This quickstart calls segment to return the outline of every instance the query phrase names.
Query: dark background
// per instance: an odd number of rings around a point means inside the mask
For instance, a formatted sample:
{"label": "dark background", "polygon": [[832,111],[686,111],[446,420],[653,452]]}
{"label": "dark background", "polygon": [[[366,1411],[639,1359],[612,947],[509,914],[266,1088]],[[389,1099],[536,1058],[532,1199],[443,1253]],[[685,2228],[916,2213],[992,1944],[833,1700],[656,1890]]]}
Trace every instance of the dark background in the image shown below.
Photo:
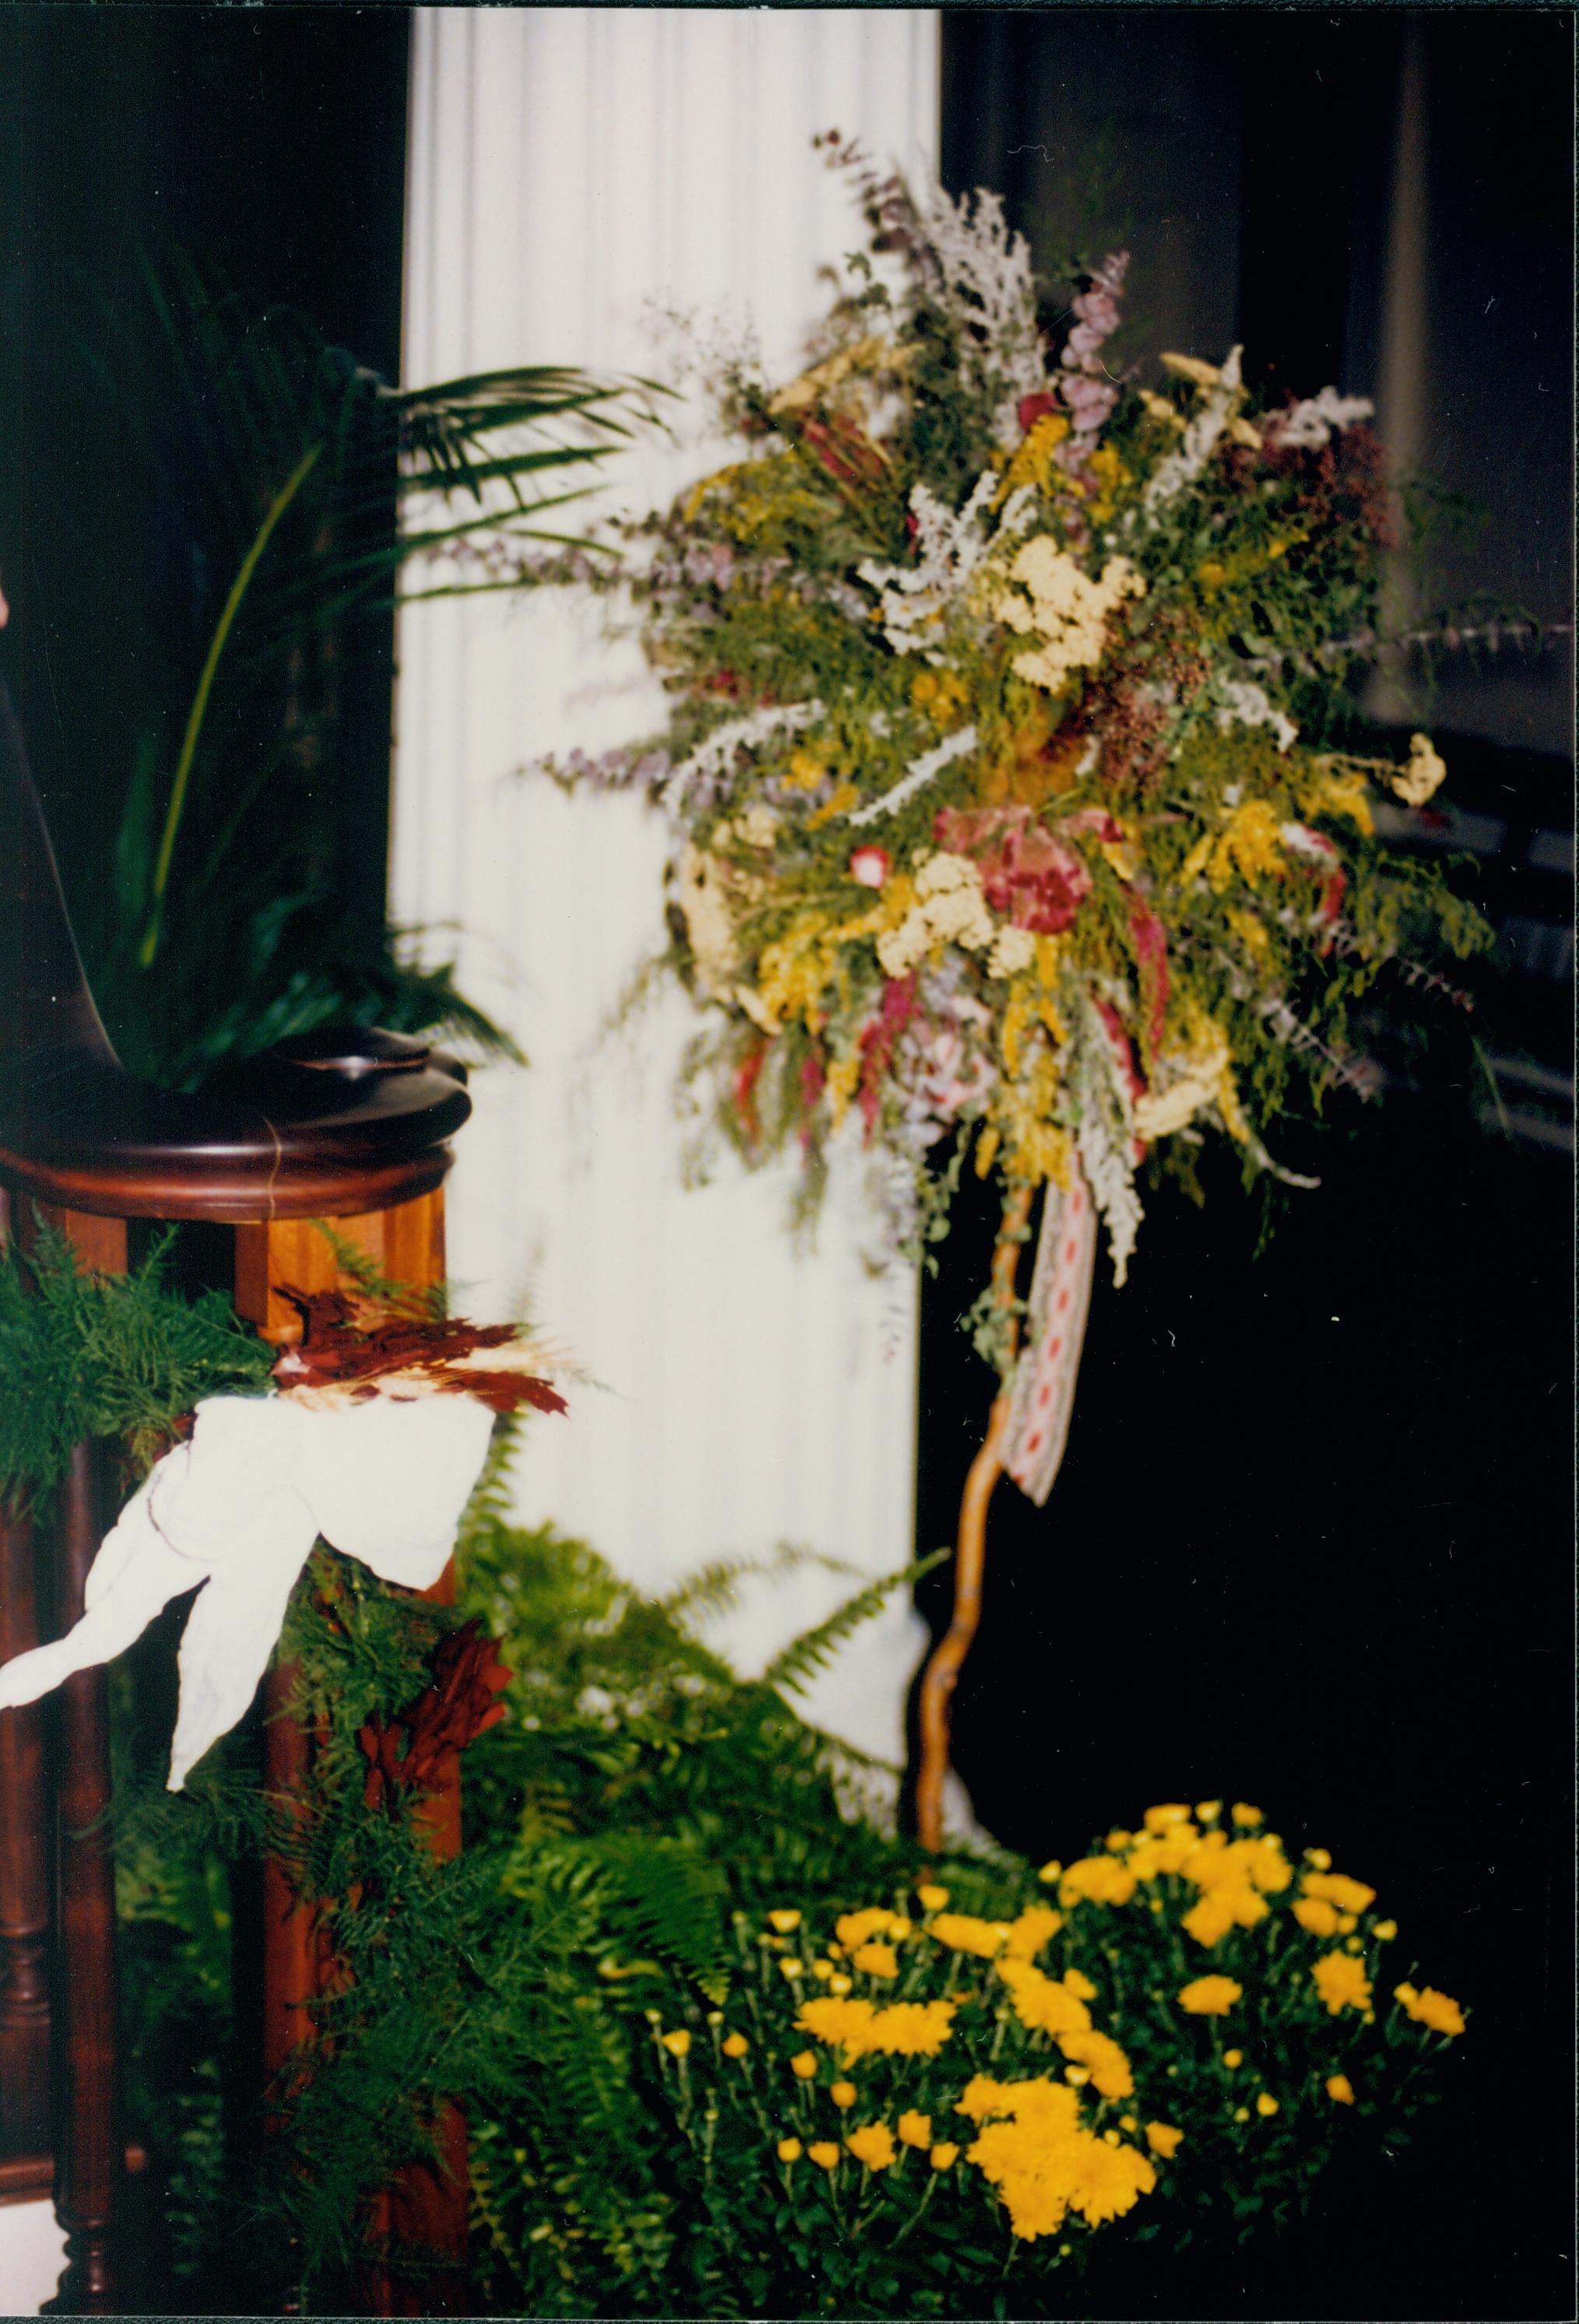
{"label": "dark background", "polygon": [[[1443,844],[1472,850],[1466,879],[1502,930],[1474,1030],[1502,1067],[1495,1104],[1454,1019],[1425,1069],[1406,1061],[1401,1000],[1376,1038],[1397,1071],[1385,1102],[1282,1152],[1325,1184],[1286,1203],[1270,1240],[1229,1173],[1209,1182],[1205,1212],[1156,1194],[1124,1292],[1099,1282],[1067,1462],[1045,1513],[1004,1487],[993,1506],[985,1628],[957,1697],[957,1757],[983,1822],[1016,1847],[1066,1855],[1157,1798],[1252,1798],[1294,1847],[1325,1843],[1403,1924],[1396,1955],[1477,2010],[1450,2063],[1456,2100],[1383,2175],[1333,2187],[1311,2227],[1233,2265],[1118,2287],[1127,2315],[1508,2317],[1571,2315],[1572,797],[1567,658],[1507,649],[1445,672],[1428,717],[1451,769]],[[1482,503],[1481,530],[1442,543],[1434,578],[1443,599],[1482,594],[1554,622],[1570,618],[1572,18],[1503,7],[1438,11],[956,10],[944,13],[943,166],[949,185],[997,184],[1049,277],[1069,253],[1132,246],[1129,351],[1175,346],[1214,358],[1242,337],[1249,377],[1298,391],[1379,389],[1399,300],[1413,299],[1415,367],[1399,410],[1444,484]],[[392,374],[398,359],[407,17],[399,8],[78,9],[0,8],[0,578],[14,611],[0,655],[39,765],[69,881],[88,880],[125,778],[123,702],[137,688],[139,571],[166,583],[191,555],[178,494],[154,507],[128,493],[115,426],[67,359],[85,272],[114,282],[134,242],[175,241],[264,297],[298,302],[365,362]],[[993,1215],[963,1211],[924,1299],[919,1543],[947,1540],[991,1385],[954,1323],[983,1278]],[[380,909],[389,707],[387,649],[345,708],[345,909]],[[1427,724],[1378,696],[1377,715]]]}
{"label": "dark background", "polygon": [[[1065,1857],[1155,1800],[1223,1795],[1260,1803],[1293,1849],[1325,1844],[1400,1921],[1395,1976],[1420,1973],[1477,2010],[1450,2063],[1454,2098],[1382,2174],[1326,2188],[1318,2217],[1274,2247],[1158,2287],[1144,2269],[1116,2291],[1132,2315],[1572,2316],[1573,1564],[1571,661],[1561,649],[1454,661],[1420,709],[1448,763],[1453,838],[1473,853],[1461,879],[1501,931],[1471,1026],[1441,1010],[1427,1062],[1406,1061],[1399,1035],[1433,1011],[1395,991],[1373,1030],[1393,1081],[1380,1106],[1340,1101],[1325,1132],[1273,1139],[1282,1160],[1323,1177],[1320,1192],[1279,1198],[1271,1227],[1223,1166],[1198,1212],[1171,1188],[1153,1194],[1124,1290],[1099,1276],[1067,1454],[1045,1512],[1003,1483],[993,1503],[984,1626],[956,1697],[956,1757],[982,1821],[1017,1848]],[[945,15],[943,176],[951,189],[998,184],[1043,270],[1126,243],[1134,250],[1123,355],[1169,346],[1215,359],[1242,340],[1247,378],[1307,395],[1329,382],[1417,420],[1422,464],[1485,513],[1433,559],[1439,603],[1485,594],[1561,622],[1571,608],[1572,18],[1548,13],[1357,11],[950,11]],[[948,1540],[993,1385],[954,1323],[985,1277],[997,1206],[974,1187],[923,1299],[919,1547]],[[1389,380],[1384,356],[1399,300],[1411,301],[1415,371]],[[1469,1040],[1501,1064],[1500,1127]],[[946,1573],[924,1585],[933,1622],[946,1618]],[[1413,161],[1401,153],[1406,82],[1415,108]]]}

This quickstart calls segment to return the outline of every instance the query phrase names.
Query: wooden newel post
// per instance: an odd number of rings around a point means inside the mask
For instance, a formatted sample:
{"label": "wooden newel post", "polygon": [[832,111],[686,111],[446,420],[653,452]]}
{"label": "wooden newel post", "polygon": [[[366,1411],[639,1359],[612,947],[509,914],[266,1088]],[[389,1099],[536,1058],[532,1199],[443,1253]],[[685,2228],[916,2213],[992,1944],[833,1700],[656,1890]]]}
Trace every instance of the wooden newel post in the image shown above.
{"label": "wooden newel post", "polygon": [[[309,1222],[331,1218],[389,1274],[424,1286],[443,1276],[442,1180],[450,1164],[448,1141],[471,1111],[460,1065],[417,1039],[355,1028],[326,1029],[231,1070],[194,1096],[163,1091],[125,1074],[105,1033],[79,964],[45,829],[9,704],[0,687],[0,873],[13,901],[0,894],[0,1181],[14,1227],[24,1232],[35,1204],[68,1234],[83,1266],[110,1271],[125,1266],[127,1219],[201,1220],[235,1225],[236,1307],[272,1337],[288,1335],[279,1281],[319,1288],[334,1279],[333,1250]],[[114,1881],[99,1823],[110,1801],[105,1676],[90,1670],[59,1691],[53,1770],[57,1904],[53,1918],[54,2197],[69,2240],[57,2310],[111,2314],[123,2305],[115,2245],[116,2190],[124,2165],[116,2105]],[[40,1708],[1,1714],[0,1867],[0,2195],[37,2177],[45,2106],[37,2082],[51,2015],[41,1968],[48,1911],[43,1835],[51,1821]],[[40,1559],[51,1586],[32,1591],[26,1528],[9,1525],[0,1538],[0,1645],[8,1655],[69,1628],[81,1613],[81,1582],[111,1516],[97,1501],[93,1447],[79,1447]],[[317,1990],[309,1907],[289,1894],[278,1867],[265,1867],[264,2006],[267,2066],[272,2073],[310,2024],[304,2007]],[[465,2307],[464,2129],[456,2116],[443,2130],[448,2172],[413,2173],[385,2199],[392,2245],[410,2240],[451,2263],[436,2295],[439,2313]],[[309,1740],[278,1718],[267,1729],[270,1780],[286,1791],[308,1766]],[[458,1843],[458,1792],[434,1809],[436,1844]]]}

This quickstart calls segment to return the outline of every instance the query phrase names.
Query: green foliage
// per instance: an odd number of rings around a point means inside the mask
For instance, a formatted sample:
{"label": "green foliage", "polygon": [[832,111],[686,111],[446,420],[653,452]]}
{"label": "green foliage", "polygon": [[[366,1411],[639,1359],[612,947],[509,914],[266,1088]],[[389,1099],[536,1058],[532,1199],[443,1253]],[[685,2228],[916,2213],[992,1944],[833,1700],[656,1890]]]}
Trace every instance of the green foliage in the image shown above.
{"label": "green foliage", "polygon": [[190,1300],[168,1287],[164,1277],[174,1229],[159,1236],[143,1262],[119,1276],[79,1273],[68,1239],[41,1221],[30,1256],[14,1237],[0,1251],[0,1499],[24,1507],[50,1492],[63,1474],[73,1446],[86,1438],[125,1440],[134,1470],[140,1475],[172,1440],[177,1422],[204,1396],[264,1388],[272,1354],[235,1315],[225,1295],[216,1292]]}
{"label": "green foliage", "polygon": [[[641,383],[598,381],[560,366],[516,367],[411,391],[396,387],[324,337],[299,310],[260,303],[184,260],[138,254],[108,290],[73,285],[78,314],[62,327],[60,388],[113,447],[118,494],[129,512],[118,601],[135,607],[138,650],[66,742],[88,765],[73,770],[83,821],[62,848],[85,961],[106,1020],[129,1067],[185,1087],[218,1064],[333,1019],[444,1031],[478,1049],[510,1052],[508,1040],[455,990],[450,968],[419,966],[402,933],[385,926],[381,889],[386,760],[375,715],[360,742],[355,706],[384,682],[397,583],[413,561],[461,590],[488,583],[464,558],[477,527],[514,542],[564,544],[567,508],[589,492],[604,461],[657,411]],[[77,552],[99,568],[118,538],[95,507]]]}

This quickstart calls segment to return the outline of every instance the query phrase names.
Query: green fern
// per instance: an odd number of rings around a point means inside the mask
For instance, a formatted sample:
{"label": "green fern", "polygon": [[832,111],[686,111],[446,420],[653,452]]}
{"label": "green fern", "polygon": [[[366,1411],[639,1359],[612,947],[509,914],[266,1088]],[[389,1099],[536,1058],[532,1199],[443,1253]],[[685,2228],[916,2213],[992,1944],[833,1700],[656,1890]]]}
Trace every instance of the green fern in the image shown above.
{"label": "green fern", "polygon": [[826,1620],[790,1641],[764,1668],[762,1683],[782,1694],[800,1692],[832,1660],[836,1653],[863,1624],[876,1615],[898,1589],[911,1585],[953,1554],[943,1548],[923,1559],[869,1584],[845,1600]]}

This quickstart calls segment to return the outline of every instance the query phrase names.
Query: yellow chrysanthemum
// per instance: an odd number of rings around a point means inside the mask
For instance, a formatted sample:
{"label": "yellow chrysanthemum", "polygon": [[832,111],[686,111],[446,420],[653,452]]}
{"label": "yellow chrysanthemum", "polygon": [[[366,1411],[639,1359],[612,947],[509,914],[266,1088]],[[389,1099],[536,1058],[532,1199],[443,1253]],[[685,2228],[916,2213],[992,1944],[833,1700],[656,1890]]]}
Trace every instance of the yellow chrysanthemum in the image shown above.
{"label": "yellow chrysanthemum", "polygon": [[1159,2122],[1149,2122],[1145,2127],[1145,2137],[1153,2153],[1165,2159],[1171,2159],[1183,2141],[1184,2134],[1180,2128]]}
{"label": "yellow chrysanthemum", "polygon": [[1363,2010],[1371,2004],[1371,1988],[1361,1960],[1345,1952],[1333,1952],[1320,1958],[1313,1966],[1311,1976],[1329,2013],[1336,2016],[1345,2006]]}
{"label": "yellow chrysanthemum", "polygon": [[831,2172],[837,2165],[841,2158],[841,2150],[836,2143],[825,2141],[813,2142],[807,2149],[808,2157],[820,2167]]}
{"label": "yellow chrysanthemum", "polygon": [[1004,1959],[998,1966],[999,1979],[1008,1987],[1016,2016],[1028,2030],[1042,2030],[1057,2035],[1085,2032],[1092,2023],[1085,2003],[1064,1982],[1050,1978],[1030,1962],[1016,1959]]}
{"label": "yellow chrysanthemum", "polygon": [[721,2047],[724,2055],[732,2059],[742,2057],[748,2052],[750,2045],[747,2038],[738,2032],[732,2032],[722,2041]]}
{"label": "yellow chrysanthemum", "polygon": [[1223,2053],[1223,2064],[1230,2070],[1236,2070],[1243,2062],[1243,2051],[1235,2047],[1225,2050]]}
{"label": "yellow chrysanthemum", "polygon": [[777,2142],[775,2152],[780,2161],[789,2163],[799,2159],[804,2150],[800,2140],[793,2136],[787,2136]]}
{"label": "yellow chrysanthemum", "polygon": [[885,2124],[873,2124],[857,2128],[847,2136],[845,2143],[848,2152],[868,2170],[875,2172],[887,2171],[897,2159],[897,2151],[892,2135]]}
{"label": "yellow chrysanthemum", "polygon": [[1081,2124],[1076,2091],[1044,2077],[1004,2084],[978,2074],[963,2093],[956,2108],[983,2126],[965,2155],[997,2189],[1009,2212],[1012,2235],[1026,2241],[1057,2231],[1071,2208],[1094,2226],[1131,2209],[1140,2193],[1156,2186],[1155,2172],[1148,2159],[1134,2147],[1097,2137]]}
{"label": "yellow chrysanthemum", "polygon": [[1398,1923],[1391,1918],[1376,1922],[1371,1932],[1373,1938],[1379,1942],[1389,1942],[1396,1940],[1398,1933]]}
{"label": "yellow chrysanthemum", "polygon": [[1065,2033],[1057,2036],[1059,2048],[1067,2059],[1088,2069],[1093,2085],[1103,2097],[1117,2100],[1131,2096],[1135,2088],[1128,2057],[1117,2043],[1099,2031],[1094,2030]]}
{"label": "yellow chrysanthemum", "polygon": [[1324,1937],[1338,1934],[1340,1916],[1332,1904],[1321,1897],[1303,1896],[1293,1904],[1293,1915],[1299,1924],[1311,1933]]}
{"label": "yellow chrysanthemum", "polygon": [[1179,2004],[1189,2015],[1224,2015],[1242,1997],[1242,1986],[1233,1978],[1220,1975],[1208,1975],[1195,1979],[1181,1989],[1177,1997]]}
{"label": "yellow chrysanthemum", "polygon": [[931,1922],[928,1934],[948,1949],[992,1960],[1005,1947],[1010,1932],[1009,1923],[991,1922],[976,1916],[945,1912]]}
{"label": "yellow chrysanthemum", "polygon": [[908,2109],[899,2116],[897,2126],[899,2138],[905,2144],[918,2149],[928,2148],[931,2143],[931,2118],[929,2115]]}
{"label": "yellow chrysanthemum", "polygon": [[691,2034],[684,2028],[669,2032],[660,2037],[662,2046],[678,2059],[685,2059],[691,2045]]}
{"label": "yellow chrysanthemum", "polygon": [[897,1978],[899,1972],[899,1960],[894,1947],[890,1943],[873,1940],[855,1947],[851,1956],[853,1967],[867,1975],[888,1980]]}
{"label": "yellow chrysanthemum", "polygon": [[839,1944],[851,1953],[874,1937],[900,1940],[911,1933],[912,1924],[908,1918],[888,1908],[871,1907],[842,1915],[836,1923],[836,1932]]}
{"label": "yellow chrysanthemum", "polygon": [[800,2080],[808,2080],[814,2078],[817,2070],[817,2059],[812,2051],[805,2051],[791,2057],[789,2062],[792,2072]]}
{"label": "yellow chrysanthemum", "polygon": [[1264,2117],[1269,2117],[1278,2113],[1279,2109],[1279,2101],[1268,2092],[1263,2091],[1257,2095],[1255,2102],[1256,2111]]}
{"label": "yellow chrysanthemum", "polygon": [[834,2105],[842,2111],[845,2111],[854,2105],[858,2095],[856,2086],[849,2080],[836,2080],[830,2086],[828,2094]]}
{"label": "yellow chrysanthemum", "polygon": [[1358,1914],[1366,1910],[1375,1900],[1376,1891],[1365,1884],[1341,1874],[1314,1870],[1304,1873],[1301,1881],[1302,1894],[1327,1902],[1341,1913]]}
{"label": "yellow chrysanthemum", "polygon": [[1128,1903],[1137,1886],[1136,1876],[1128,1865],[1113,1856],[1104,1856],[1079,1858],[1066,1868],[1060,1885],[1060,1901],[1067,1908],[1084,1901],[1119,1905]]}
{"label": "yellow chrysanthemum", "polygon": [[1181,1926],[1208,1950],[1235,1926],[1252,1927],[1267,1916],[1269,1909],[1263,1897],[1246,1883],[1217,1886],[1207,1891],[1181,1918]]}
{"label": "yellow chrysanthemum", "polygon": [[949,1899],[950,1890],[936,1883],[925,1882],[919,1885],[916,1893],[924,1910],[934,1913],[943,1911],[946,1906]]}
{"label": "yellow chrysanthemum", "polygon": [[951,2142],[940,2142],[930,2150],[929,2160],[931,2167],[936,2171],[942,2171],[952,2167],[958,2156],[960,2151],[957,2144]]}
{"label": "yellow chrysanthemum", "polygon": [[1340,2072],[1328,2076],[1325,2084],[1325,2093],[1334,2102],[1353,2106],[1355,2102],[1355,2095],[1353,2087],[1346,2075]]}
{"label": "yellow chrysanthemum", "polygon": [[1034,1905],[1023,1910],[1009,1926],[1003,1947],[1003,1958],[1030,1961],[1063,1926],[1063,1915],[1052,1906]]}
{"label": "yellow chrysanthemum", "polygon": [[797,2028],[828,2044],[839,2048],[849,2063],[868,2053],[935,2056],[950,2037],[956,2005],[951,2002],[897,2003],[882,2008],[862,1998],[828,1996],[807,2001],[797,2015]]}
{"label": "yellow chrysanthemum", "polygon": [[1181,1823],[1187,1823],[1190,1820],[1190,1809],[1187,1804],[1165,1803],[1146,1808],[1142,1820],[1143,1827],[1148,1832],[1159,1833]]}
{"label": "yellow chrysanthemum", "polygon": [[1429,1986],[1417,1990],[1412,1985],[1406,1983],[1395,1987],[1395,1995],[1410,2018],[1440,2034],[1455,2036],[1465,2032],[1465,2020],[1460,2005],[1447,1995]]}

